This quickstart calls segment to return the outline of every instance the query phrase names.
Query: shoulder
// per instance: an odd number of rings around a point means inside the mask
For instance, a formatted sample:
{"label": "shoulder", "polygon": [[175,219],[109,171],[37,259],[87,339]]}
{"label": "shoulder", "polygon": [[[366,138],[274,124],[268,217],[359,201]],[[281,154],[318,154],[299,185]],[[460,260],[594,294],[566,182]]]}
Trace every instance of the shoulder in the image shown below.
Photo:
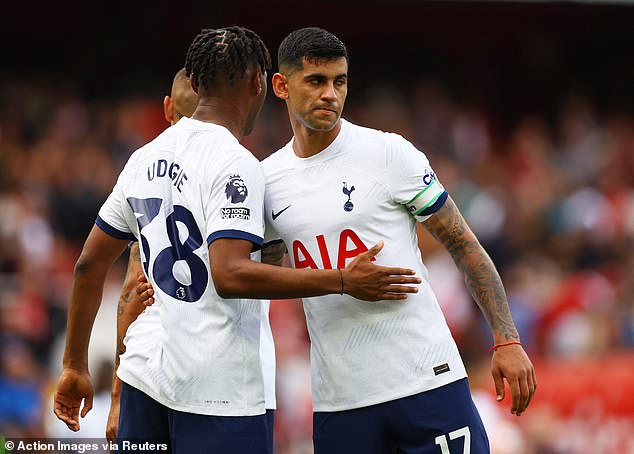
{"label": "shoulder", "polygon": [[377,152],[387,153],[391,150],[408,145],[412,147],[414,146],[399,134],[384,131],[376,129],[357,125],[344,120],[344,130],[347,136],[347,142],[356,146],[361,146],[367,150],[373,150]]}
{"label": "shoulder", "polygon": [[231,169],[242,169],[251,168],[256,169],[261,173],[261,165],[258,159],[245,147],[238,142],[228,131],[218,128],[214,129],[201,129],[196,132],[196,136],[194,142],[197,149],[193,154],[190,149],[187,152],[192,161],[200,165],[199,171],[218,173],[222,173],[224,168],[230,171],[237,171]]}
{"label": "shoulder", "polygon": [[361,153],[364,157],[363,162],[359,164],[365,167],[374,168],[382,174],[390,164],[398,161],[403,158],[403,154],[417,149],[410,142],[398,134],[377,129],[361,126],[345,121],[344,124],[345,141],[344,148],[352,153],[348,156],[356,161]]}
{"label": "shoulder", "polygon": [[133,152],[128,161],[127,165],[136,165],[146,157],[154,152],[168,148],[170,143],[174,141],[176,136],[176,131],[174,126],[170,126],[160,133],[153,139]]}
{"label": "shoulder", "polygon": [[375,140],[380,141],[384,150],[387,163],[395,161],[399,162],[403,160],[409,160],[413,159],[417,162],[421,160],[427,161],[427,158],[423,151],[418,148],[409,140],[398,133],[377,131],[379,134]]}
{"label": "shoulder", "polygon": [[224,166],[228,171],[236,173],[244,173],[264,179],[264,174],[262,164],[247,148],[237,143],[233,146],[228,148],[227,152],[224,156]]}
{"label": "shoulder", "polygon": [[240,144],[236,144],[234,147],[230,147],[229,151],[231,155],[229,160],[235,162],[239,162],[262,169],[262,163],[254,156],[252,152],[245,147]]}
{"label": "shoulder", "polygon": [[292,142],[289,142],[288,144],[273,153],[261,162],[263,170],[266,175],[270,174],[284,165],[288,160],[290,147]]}
{"label": "shoulder", "polygon": [[155,138],[154,140],[142,146],[133,152],[128,159],[120,175],[124,175],[133,171],[146,160],[149,155],[156,149]]}

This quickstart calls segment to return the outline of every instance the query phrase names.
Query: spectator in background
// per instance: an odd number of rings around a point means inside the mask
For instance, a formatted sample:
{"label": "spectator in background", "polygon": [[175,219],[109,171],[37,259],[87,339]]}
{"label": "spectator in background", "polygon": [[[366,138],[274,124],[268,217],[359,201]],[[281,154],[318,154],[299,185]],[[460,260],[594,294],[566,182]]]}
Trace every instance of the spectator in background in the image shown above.
{"label": "spectator in background", "polygon": [[[509,114],[502,106],[488,101],[474,104],[485,114],[485,123],[465,128],[463,123],[474,109],[462,100],[477,94],[465,87],[457,87],[449,81],[430,78],[412,85],[375,81],[404,102],[399,108],[400,131],[414,131],[414,144],[427,151],[442,182],[474,229],[487,219],[478,219],[468,203],[483,191],[494,195],[502,211],[492,211],[496,223],[502,217],[500,229],[488,239],[482,237],[507,285],[509,300],[523,342],[531,354],[553,356],[543,336],[553,337],[553,325],[536,331],[560,289],[572,274],[583,268],[604,274],[615,290],[615,300],[605,306],[612,327],[607,346],[600,331],[590,330],[591,342],[609,349],[601,355],[632,351],[634,344],[634,122],[633,112],[604,103],[599,110],[592,106],[602,98],[586,96],[584,102],[592,115],[592,133],[580,131],[579,136],[603,136],[596,151],[605,164],[595,181],[567,183],[573,161],[563,160],[561,150],[573,142],[561,132],[568,98],[548,98],[548,106],[560,106],[559,115],[535,110],[527,121]],[[106,95],[79,95],[79,89],[43,73],[43,77],[1,75],[0,84],[0,332],[19,338],[35,360],[33,382],[48,385],[48,370],[56,370],[47,361],[53,338],[64,334],[68,282],[81,245],[76,234],[63,227],[49,200],[63,187],[61,180],[73,180],[78,156],[97,170],[77,186],[94,192],[97,207],[106,198],[119,170],[132,151],[164,129],[163,111],[156,101],[160,91],[144,97],[119,90]],[[489,334],[466,290],[451,279],[451,286],[443,289],[440,301],[468,367],[489,354],[476,346],[489,341]],[[517,222],[517,215],[534,202],[523,196],[531,180],[508,177],[510,163],[517,164],[518,136],[527,137],[527,122],[534,123],[531,142],[543,148],[542,164],[550,171],[550,182],[541,178],[539,184],[566,183],[566,190],[544,191],[548,198],[538,200],[543,210],[528,223]],[[612,228],[578,234],[584,223],[562,224],[562,208],[567,197],[584,187],[599,191],[602,213],[606,202],[612,207],[602,225],[614,224]],[[260,158],[280,147],[291,133],[284,107],[270,99],[248,145]],[[366,111],[372,93],[359,90],[347,100],[348,116],[357,123],[382,127],[381,99],[372,111]],[[278,429],[310,437],[310,420],[304,416],[294,419],[281,416],[287,401],[307,391],[294,384],[291,390],[278,388]],[[306,324],[302,312],[286,315],[275,328],[278,348],[285,350],[285,330],[297,331]],[[442,250],[428,240],[423,246],[425,262],[438,277],[448,269]],[[477,133],[476,151],[485,164],[470,156],[472,144],[463,137],[476,126],[488,129],[490,150],[484,154],[482,132]],[[305,367],[296,354],[279,357],[280,370],[301,369],[294,375],[305,376]],[[567,433],[559,431],[553,439],[540,439],[541,452],[553,452]],[[302,330],[294,336],[294,351],[307,352],[308,340]],[[532,418],[517,420],[530,441],[536,431]],[[561,428],[569,416],[552,414],[545,426]],[[41,221],[37,242],[25,234],[38,224],[27,219],[35,214]],[[574,432],[589,447],[601,425],[586,433]],[[355,83],[362,84],[363,60],[355,58]],[[110,308],[113,314],[120,281],[114,281]],[[76,128],[72,138],[60,139],[59,129]],[[539,406],[547,391],[542,381],[535,404]],[[296,454],[282,440],[277,452]],[[91,226],[93,216],[72,221]],[[73,114],[64,113],[61,123],[57,112],[68,111],[73,104]],[[35,257],[31,255],[36,242],[42,245]],[[618,102],[629,102],[624,93],[618,93]],[[529,173],[543,175],[543,170],[535,166]],[[271,323],[280,315],[274,304]],[[102,331],[110,334],[114,323]],[[103,342],[113,345],[108,334]],[[38,275],[27,272],[37,267]],[[475,165],[465,166],[464,158]],[[622,420],[619,427],[629,427]],[[303,421],[302,430],[295,427]]]}
{"label": "spectator in background", "polygon": [[0,347],[0,433],[7,437],[22,437],[29,438],[42,436],[42,416],[40,411],[44,381],[40,368],[28,346],[19,338],[3,335]]}

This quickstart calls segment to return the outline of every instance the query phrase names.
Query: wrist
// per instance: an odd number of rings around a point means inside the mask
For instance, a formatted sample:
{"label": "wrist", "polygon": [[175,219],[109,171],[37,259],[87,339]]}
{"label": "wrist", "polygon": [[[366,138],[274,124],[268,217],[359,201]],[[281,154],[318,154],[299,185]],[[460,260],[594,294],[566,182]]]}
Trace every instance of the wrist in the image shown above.
{"label": "wrist", "polygon": [[71,359],[63,359],[63,368],[65,369],[74,371],[80,373],[88,373],[88,368],[87,361],[79,361]]}
{"label": "wrist", "polygon": [[511,342],[521,342],[521,340],[519,335],[516,331],[514,332],[509,332],[497,334],[494,333],[493,338],[493,345],[501,344]]}
{"label": "wrist", "polygon": [[489,351],[497,351],[499,348],[506,347],[514,345],[518,345],[522,346],[522,343],[518,340],[516,341],[512,341],[496,344],[495,344],[491,347],[490,347]]}
{"label": "wrist", "polygon": [[340,291],[338,292],[341,296],[342,295],[345,293],[345,285],[344,280],[343,271],[341,268],[337,268],[339,274],[340,282]]}

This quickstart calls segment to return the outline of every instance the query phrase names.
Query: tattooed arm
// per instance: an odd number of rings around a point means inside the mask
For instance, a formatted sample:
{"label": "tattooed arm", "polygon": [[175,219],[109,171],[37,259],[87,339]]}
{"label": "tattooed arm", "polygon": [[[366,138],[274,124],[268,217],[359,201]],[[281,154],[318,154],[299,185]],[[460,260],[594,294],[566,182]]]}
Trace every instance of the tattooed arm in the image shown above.
{"label": "tattooed arm", "polygon": [[109,412],[106,429],[106,436],[108,440],[114,442],[118,431],[119,407],[119,401],[122,384],[116,373],[120,362],[120,355],[125,352],[125,346],[123,342],[128,328],[132,322],[136,319],[145,308],[136,292],[136,288],[138,284],[138,276],[143,274],[142,265],[140,260],[139,243],[135,242],[130,248],[130,253],[127,271],[121,294],[119,298],[117,310],[117,337],[110,412]]}
{"label": "tattooed arm", "polygon": [[261,252],[261,262],[264,263],[278,266],[282,266],[284,256],[287,251],[284,242],[281,241],[266,245]]}
{"label": "tattooed arm", "polygon": [[[452,257],[462,275],[469,290],[492,330],[495,345],[519,341],[519,336],[512,318],[501,279],[492,261],[463,218],[450,196],[441,209],[423,223],[424,227],[442,244]],[[492,369],[498,400],[502,400],[505,394],[503,378],[509,383],[512,396],[511,412],[519,416],[528,406],[537,386],[534,368],[521,345],[510,345],[493,352]]]}

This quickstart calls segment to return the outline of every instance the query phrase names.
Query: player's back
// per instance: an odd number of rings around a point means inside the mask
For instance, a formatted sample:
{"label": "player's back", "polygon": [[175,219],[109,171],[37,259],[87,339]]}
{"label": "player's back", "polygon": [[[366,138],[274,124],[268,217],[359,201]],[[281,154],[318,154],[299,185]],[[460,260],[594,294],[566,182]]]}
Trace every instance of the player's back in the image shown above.
{"label": "player's back", "polygon": [[[258,414],[263,412],[262,376],[259,358],[260,318],[260,301],[224,298],[218,297],[210,272],[208,246],[216,238],[262,238],[261,191],[256,188],[262,178],[259,162],[224,127],[184,118],[134,154],[124,169],[110,198],[100,213],[107,223],[116,223],[115,211],[122,211],[128,228],[139,239],[144,269],[155,290],[155,303],[131,325],[125,342],[127,351],[121,358],[119,377],[170,408],[194,413],[224,415]],[[144,318],[158,315],[161,329],[151,336],[142,328]],[[248,181],[254,182],[254,194],[249,197]],[[123,226],[114,225],[116,229],[126,230]]]}

